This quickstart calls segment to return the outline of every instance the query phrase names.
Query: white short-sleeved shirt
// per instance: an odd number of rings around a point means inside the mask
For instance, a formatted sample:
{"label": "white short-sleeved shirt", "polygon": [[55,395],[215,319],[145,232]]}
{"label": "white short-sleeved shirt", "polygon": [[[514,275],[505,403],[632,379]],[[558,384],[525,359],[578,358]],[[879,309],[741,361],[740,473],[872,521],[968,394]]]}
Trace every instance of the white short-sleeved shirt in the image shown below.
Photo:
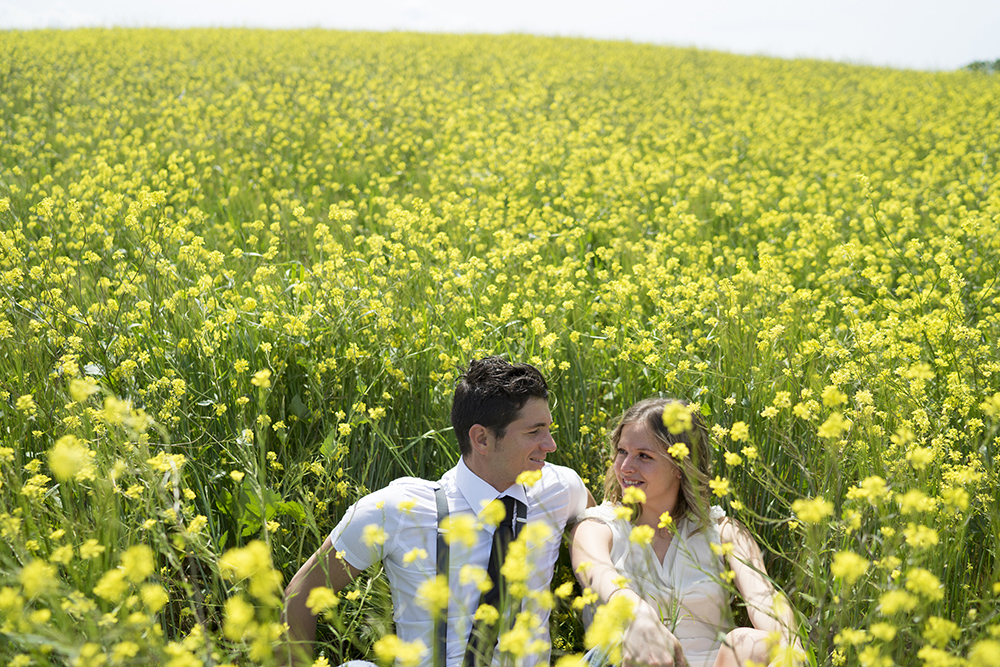
{"label": "white short-sleeved shirt", "polygon": [[[431,615],[418,599],[418,590],[423,583],[436,576],[437,507],[434,490],[439,483],[445,490],[451,517],[469,516],[476,518],[484,505],[500,496],[510,495],[526,503],[528,526],[540,521],[544,539],[529,544],[529,591],[549,591],[565,525],[575,521],[587,506],[588,493],[580,477],[569,468],[545,463],[540,481],[529,487],[516,484],[501,494],[489,484],[477,476],[460,460],[457,466],[449,471],[437,482],[413,478],[402,478],[362,498],[349,508],[331,534],[333,544],[351,566],[362,570],[381,560],[391,587],[397,637],[408,642],[420,639],[428,648],[421,665],[428,667],[432,664],[434,635]],[[462,583],[460,575],[463,566],[472,565],[487,569],[494,526],[486,525],[476,532],[476,543],[470,547],[457,541],[450,542],[450,555],[447,666],[461,667],[480,594],[474,580]],[[521,610],[534,612],[539,620],[536,636],[549,646],[548,611],[527,597]],[[379,527],[385,534],[384,544],[366,544],[365,531],[368,526]],[[524,667],[547,663],[549,654],[548,649],[523,662]]]}

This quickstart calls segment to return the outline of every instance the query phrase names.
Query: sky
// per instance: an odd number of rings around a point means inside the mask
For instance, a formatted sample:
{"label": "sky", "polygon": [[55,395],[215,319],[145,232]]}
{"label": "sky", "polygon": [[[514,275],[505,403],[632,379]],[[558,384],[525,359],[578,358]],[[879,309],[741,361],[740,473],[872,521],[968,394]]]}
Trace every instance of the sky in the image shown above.
{"label": "sky", "polygon": [[1000,60],[1000,0],[661,0],[171,0],[163,3],[146,0],[0,0],[0,29],[74,28],[102,26],[320,28],[356,30],[468,33],[521,33],[623,40],[790,58],[810,58],[908,69],[953,70],[973,62]]}

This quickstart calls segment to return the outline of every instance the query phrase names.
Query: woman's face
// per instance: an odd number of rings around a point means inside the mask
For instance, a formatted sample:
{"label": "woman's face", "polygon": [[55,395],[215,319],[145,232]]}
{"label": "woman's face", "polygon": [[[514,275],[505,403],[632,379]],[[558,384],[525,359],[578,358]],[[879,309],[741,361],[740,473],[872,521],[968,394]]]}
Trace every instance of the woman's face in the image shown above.
{"label": "woman's face", "polygon": [[676,504],[681,487],[681,471],[669,455],[664,452],[646,424],[642,422],[634,422],[623,426],[615,455],[613,469],[624,494],[625,488],[634,487],[643,491],[647,497],[643,509],[645,513],[647,507],[658,515],[664,511],[671,511]]}

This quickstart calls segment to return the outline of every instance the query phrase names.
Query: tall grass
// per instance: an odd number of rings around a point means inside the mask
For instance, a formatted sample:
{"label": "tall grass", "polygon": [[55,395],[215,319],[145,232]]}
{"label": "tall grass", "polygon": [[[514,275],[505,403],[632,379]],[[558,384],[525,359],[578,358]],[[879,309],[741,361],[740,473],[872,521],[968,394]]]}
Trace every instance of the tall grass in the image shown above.
{"label": "tall grass", "polygon": [[[1000,653],[997,472],[999,200],[997,80],[964,72],[930,74],[582,40],[325,32],[84,30],[0,33],[0,360],[0,467],[0,656],[9,664],[268,663],[279,630],[278,590],[357,497],[403,474],[435,478],[457,461],[447,420],[454,380],[471,358],[497,353],[538,365],[551,380],[559,449],[551,460],[577,468],[598,497],[607,462],[605,438],[611,418],[640,398],[661,393],[695,400],[715,426],[716,472],[733,490],[719,501],[753,530],[767,553],[768,570],[798,610],[803,640],[815,664],[996,664]],[[389,628],[385,583],[376,575],[344,597],[323,635],[330,662],[363,655]],[[556,653],[579,651],[583,636],[569,599],[553,615]]]}

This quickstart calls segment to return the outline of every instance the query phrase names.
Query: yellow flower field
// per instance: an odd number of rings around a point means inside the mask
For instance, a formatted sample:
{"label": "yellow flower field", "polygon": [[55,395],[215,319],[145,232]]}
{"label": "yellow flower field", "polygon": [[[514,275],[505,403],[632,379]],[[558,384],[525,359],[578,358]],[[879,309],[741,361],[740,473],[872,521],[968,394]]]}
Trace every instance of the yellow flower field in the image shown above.
{"label": "yellow flower field", "polygon": [[[77,30],[0,32],[0,664],[19,665],[274,664],[282,587],[355,498],[403,474],[435,478],[457,460],[448,414],[455,379],[471,358],[498,353],[538,365],[550,379],[559,448],[551,460],[575,467],[600,499],[611,419],[634,401],[656,393],[691,399],[713,425],[715,499],[758,536],[772,577],[796,610],[809,665],[1000,665],[1000,479],[1000,77],[971,72],[931,73],[751,57],[637,44],[528,37],[224,30]],[[347,592],[315,601],[327,620],[320,632],[329,665],[360,656],[412,665],[420,652],[393,636],[386,583],[375,572]],[[555,575],[553,658],[579,653],[586,643],[578,612],[587,598],[565,565]],[[590,636],[610,637],[623,619],[611,609]]]}

